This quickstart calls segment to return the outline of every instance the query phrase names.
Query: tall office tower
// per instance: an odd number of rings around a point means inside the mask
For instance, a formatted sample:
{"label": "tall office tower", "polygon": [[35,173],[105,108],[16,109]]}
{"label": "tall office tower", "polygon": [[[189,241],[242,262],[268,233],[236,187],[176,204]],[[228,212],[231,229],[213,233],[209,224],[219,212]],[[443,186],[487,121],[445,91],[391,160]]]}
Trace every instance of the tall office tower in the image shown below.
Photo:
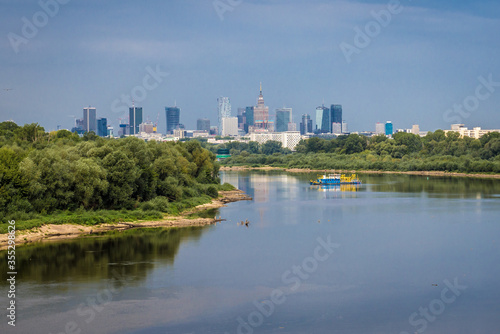
{"label": "tall office tower", "polygon": [[387,123],[385,125],[385,135],[388,136],[389,136],[393,134],[393,125],[391,121],[387,121]]}
{"label": "tall office tower", "polygon": [[[331,122],[334,123],[338,123],[342,124],[342,105],[338,105],[332,104],[330,109],[331,115]],[[341,132],[339,133],[346,132],[343,128],[341,128]]]}
{"label": "tall office tower", "polygon": [[92,132],[97,133],[97,125],[96,108],[91,107],[89,106],[88,108],[84,108],[83,111],[83,130],[86,132],[94,131]]}
{"label": "tall office tower", "polygon": [[246,122],[246,109],[244,108],[238,108],[237,116],[238,120],[238,129],[243,130],[244,130]]}
{"label": "tall office tower", "polygon": [[257,102],[257,106],[253,107],[254,113],[254,125],[256,129],[267,129],[271,131],[272,131],[273,127],[273,122],[269,120],[269,107],[265,106],[264,100],[262,92],[262,84],[260,84],[260,93]]}
{"label": "tall office tower", "polygon": [[210,120],[206,118],[201,118],[197,120],[197,130],[204,131],[210,131]]}
{"label": "tall office tower", "polygon": [[341,134],[342,132],[342,123],[334,122],[332,124],[332,133],[335,134]]}
{"label": "tall office tower", "polygon": [[173,134],[173,130],[174,130],[179,126],[180,116],[180,110],[181,109],[176,106],[172,107],[165,107],[166,116],[167,134]]}
{"label": "tall office tower", "polygon": [[222,128],[221,135],[224,136],[237,136],[238,134],[238,118],[236,117],[224,117],[222,120]]}
{"label": "tall office tower", "polygon": [[108,135],[107,126],[107,119],[105,118],[101,118],[97,120],[97,135],[102,137],[106,137]]}
{"label": "tall office tower", "polygon": [[384,134],[385,132],[385,125],[383,123],[377,122],[375,126],[375,133],[376,135],[380,134]]}
{"label": "tall office tower", "polygon": [[143,112],[142,107],[138,107],[132,106],[134,107],[129,108],[129,133],[130,135],[139,134],[139,126],[143,121]]}
{"label": "tall office tower", "polygon": [[219,131],[219,135],[222,135],[222,118],[226,118],[231,116],[231,108],[230,99],[227,97],[219,97],[217,101],[218,101],[218,119]]}
{"label": "tall office tower", "polygon": [[330,133],[331,131],[330,113],[330,109],[325,107],[324,106],[317,107],[316,110],[316,127],[318,132],[323,133]]}
{"label": "tall office tower", "polygon": [[288,108],[284,107],[283,108],[277,109],[276,110],[275,132],[283,132],[288,131],[288,123],[292,123],[292,108]]}
{"label": "tall office tower", "polygon": [[303,114],[302,117],[302,121],[300,124],[300,131],[301,135],[303,135],[307,133],[313,133],[312,120],[309,114]]}
{"label": "tall office tower", "polygon": [[245,124],[244,128],[245,132],[249,133],[249,127],[254,126],[254,108],[253,106],[249,106],[245,108]]}
{"label": "tall office tower", "polygon": [[419,125],[415,124],[412,126],[412,130],[411,133],[417,135],[421,134],[420,133]]}

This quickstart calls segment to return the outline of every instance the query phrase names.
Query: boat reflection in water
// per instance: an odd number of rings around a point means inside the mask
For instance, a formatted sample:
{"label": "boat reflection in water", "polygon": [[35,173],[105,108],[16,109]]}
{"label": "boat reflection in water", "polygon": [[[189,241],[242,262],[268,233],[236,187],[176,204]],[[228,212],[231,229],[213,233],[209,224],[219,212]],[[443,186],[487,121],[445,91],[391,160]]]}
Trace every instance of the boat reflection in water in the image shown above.
{"label": "boat reflection in water", "polygon": [[321,185],[313,187],[310,188],[312,188],[322,192],[355,192],[359,190],[360,188],[360,184],[340,184],[335,185]]}

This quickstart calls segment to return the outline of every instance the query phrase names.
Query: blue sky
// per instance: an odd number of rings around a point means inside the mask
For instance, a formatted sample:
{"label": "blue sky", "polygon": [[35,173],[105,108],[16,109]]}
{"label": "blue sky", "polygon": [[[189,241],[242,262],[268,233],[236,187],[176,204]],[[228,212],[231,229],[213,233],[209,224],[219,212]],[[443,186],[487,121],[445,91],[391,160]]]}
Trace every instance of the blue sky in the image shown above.
{"label": "blue sky", "polygon": [[[313,114],[318,105],[342,104],[346,121],[351,131],[375,130],[375,122],[393,121],[395,128],[408,128],[417,123],[422,130],[448,129],[451,123],[460,122],[469,127],[500,128],[500,83],[484,87],[483,81],[500,82],[500,3],[496,1],[433,1],[401,0],[397,11],[381,26],[372,14],[389,11],[389,1],[283,0],[256,1],[216,0],[231,8],[222,14],[215,9],[213,0],[130,1],[60,0],[58,12],[43,23],[42,7],[37,1],[19,0],[12,1],[0,0],[0,121],[11,119],[20,124],[38,122],[48,130],[72,127],[74,115],[81,118],[83,107],[96,106],[99,117],[108,117],[108,122],[116,126],[119,118],[126,118],[120,96],[136,92],[146,117],[156,121],[158,111],[160,130],[165,131],[164,107],[176,103],[181,109],[181,121],[189,128],[195,128],[197,118],[209,117],[214,125],[217,118],[217,96],[230,96],[234,116],[238,108],[255,104],[262,81],[265,100],[271,111],[284,105],[292,107],[296,123],[303,113]],[[369,45],[358,44],[358,53],[353,53],[348,63],[340,45],[355,46],[356,29],[373,28]],[[33,15],[40,20],[38,31],[27,39],[23,34],[23,17],[33,24]],[[149,89],[144,89],[144,78],[155,68],[166,74],[156,86],[152,80],[147,81]],[[9,39],[13,34],[26,39],[15,48]],[[461,112],[452,107],[465,105],[469,107]],[[50,3],[56,0],[41,0]]]}

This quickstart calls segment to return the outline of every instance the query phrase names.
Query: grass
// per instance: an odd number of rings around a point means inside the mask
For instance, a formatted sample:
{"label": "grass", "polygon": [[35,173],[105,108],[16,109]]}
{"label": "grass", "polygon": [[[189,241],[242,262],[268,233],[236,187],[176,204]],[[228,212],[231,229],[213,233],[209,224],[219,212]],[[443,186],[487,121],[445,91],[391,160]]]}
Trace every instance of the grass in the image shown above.
{"label": "grass", "polygon": [[[212,198],[206,194],[201,196],[188,198],[175,202],[169,202],[164,198],[158,197],[150,201],[142,203],[136,210],[104,210],[88,211],[81,209],[74,211],[60,211],[49,214],[26,213],[22,212],[16,213],[9,215],[10,220],[14,219],[16,230],[25,230],[40,227],[46,224],[76,224],[80,225],[91,226],[108,223],[131,222],[142,220],[158,220],[163,219],[165,215],[179,215],[184,211],[199,205],[211,202]],[[4,234],[8,232],[8,224],[7,219],[3,219],[0,223],[0,234]],[[234,187],[228,184],[219,186],[223,191]]]}

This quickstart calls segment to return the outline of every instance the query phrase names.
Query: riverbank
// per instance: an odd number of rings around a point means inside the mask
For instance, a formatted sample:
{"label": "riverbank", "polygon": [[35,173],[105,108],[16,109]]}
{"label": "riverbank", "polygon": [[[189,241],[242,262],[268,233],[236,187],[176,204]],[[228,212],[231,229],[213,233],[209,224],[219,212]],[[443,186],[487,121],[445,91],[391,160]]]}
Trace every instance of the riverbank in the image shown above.
{"label": "riverbank", "polygon": [[[134,228],[180,227],[199,226],[203,226],[217,223],[216,218],[190,218],[189,216],[203,211],[223,207],[228,203],[244,200],[253,200],[241,190],[232,190],[230,191],[219,191],[219,197],[206,204],[199,205],[187,211],[183,212],[178,216],[165,216],[162,220],[156,221],[119,222],[110,224],[103,224],[92,226],[88,226],[72,224],[49,224],[28,230],[16,231],[16,246],[19,246],[30,243],[56,241],[75,238],[85,235],[100,233],[116,230],[124,230]],[[0,234],[0,250],[7,250],[8,242],[8,234]]]}
{"label": "riverbank", "polygon": [[297,173],[351,173],[374,174],[404,174],[408,175],[431,176],[443,176],[460,177],[483,178],[500,179],[500,174],[481,174],[448,172],[436,171],[386,171],[364,170],[348,170],[318,169],[305,169],[293,168],[277,167],[265,166],[261,167],[239,166],[223,166],[219,169],[222,171],[234,171],[257,170],[261,170],[266,171],[273,170]]}

